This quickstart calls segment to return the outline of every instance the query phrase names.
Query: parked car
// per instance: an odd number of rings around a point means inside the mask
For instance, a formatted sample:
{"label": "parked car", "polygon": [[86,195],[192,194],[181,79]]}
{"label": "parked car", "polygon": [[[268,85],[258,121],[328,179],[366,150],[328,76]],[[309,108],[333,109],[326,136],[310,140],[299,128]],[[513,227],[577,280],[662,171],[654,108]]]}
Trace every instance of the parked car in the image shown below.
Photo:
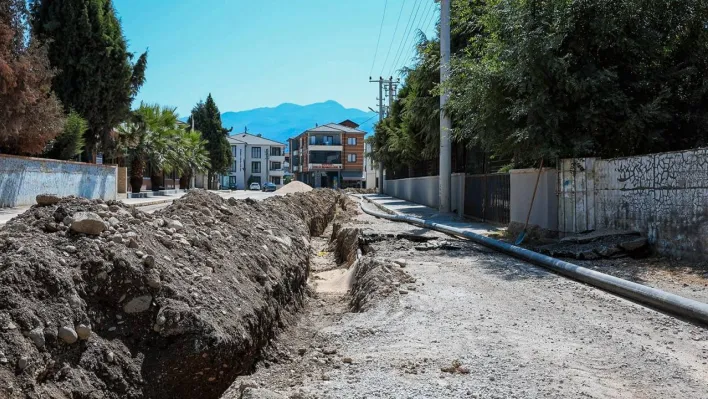
{"label": "parked car", "polygon": [[262,188],[261,187],[260,183],[254,182],[250,184],[249,189],[251,190],[258,191]]}
{"label": "parked car", "polygon": [[274,183],[268,182],[264,184],[262,190],[264,192],[272,192],[276,191],[277,187]]}

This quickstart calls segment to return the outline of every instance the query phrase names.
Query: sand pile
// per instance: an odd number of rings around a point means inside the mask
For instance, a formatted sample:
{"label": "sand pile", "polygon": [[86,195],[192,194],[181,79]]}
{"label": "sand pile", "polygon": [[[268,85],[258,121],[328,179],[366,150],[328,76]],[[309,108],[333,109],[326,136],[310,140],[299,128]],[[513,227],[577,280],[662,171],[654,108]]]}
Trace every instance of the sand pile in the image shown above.
{"label": "sand pile", "polygon": [[302,182],[297,181],[293,181],[282,187],[276,191],[277,193],[284,194],[292,193],[307,192],[314,190],[312,187]]}

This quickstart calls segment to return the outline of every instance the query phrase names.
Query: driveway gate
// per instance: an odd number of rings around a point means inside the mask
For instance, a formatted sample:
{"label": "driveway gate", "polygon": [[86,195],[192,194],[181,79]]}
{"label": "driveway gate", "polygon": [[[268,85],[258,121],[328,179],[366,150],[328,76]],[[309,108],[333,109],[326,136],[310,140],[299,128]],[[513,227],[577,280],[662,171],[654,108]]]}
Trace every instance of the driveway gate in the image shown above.
{"label": "driveway gate", "polygon": [[510,219],[510,175],[507,173],[494,173],[496,174],[467,175],[465,182],[464,215],[469,217],[485,221],[503,224],[508,224]]}

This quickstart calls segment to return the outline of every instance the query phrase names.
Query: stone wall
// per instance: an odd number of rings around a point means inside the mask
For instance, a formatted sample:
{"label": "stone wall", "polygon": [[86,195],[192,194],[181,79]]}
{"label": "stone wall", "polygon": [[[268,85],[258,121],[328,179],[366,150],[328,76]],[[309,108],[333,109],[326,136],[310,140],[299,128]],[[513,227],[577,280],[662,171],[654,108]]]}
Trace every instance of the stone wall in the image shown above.
{"label": "stone wall", "polygon": [[708,258],[708,149],[694,150],[606,160],[595,159],[590,170],[575,170],[576,179],[569,176],[563,180],[563,186],[571,187],[579,175],[583,175],[585,191],[592,191],[590,195],[584,195],[585,204],[575,217],[582,218],[592,213],[595,229],[605,228],[638,231],[647,236],[658,252],[669,255],[704,259]]}
{"label": "stone wall", "polygon": [[0,207],[11,207],[35,204],[35,196],[42,193],[50,193],[62,196],[73,196],[95,199],[113,200],[117,199],[117,166],[112,166],[44,159],[0,155]]}

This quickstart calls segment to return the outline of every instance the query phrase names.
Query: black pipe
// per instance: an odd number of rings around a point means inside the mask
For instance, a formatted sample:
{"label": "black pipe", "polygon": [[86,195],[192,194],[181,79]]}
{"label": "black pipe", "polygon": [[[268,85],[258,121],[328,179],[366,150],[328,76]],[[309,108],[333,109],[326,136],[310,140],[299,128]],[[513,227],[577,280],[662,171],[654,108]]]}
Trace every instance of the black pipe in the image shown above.
{"label": "black pipe", "polygon": [[368,210],[360,203],[362,211],[376,217],[390,220],[410,223],[449,234],[462,237],[495,250],[534,264],[605,290],[655,307],[669,313],[700,321],[708,325],[708,304],[686,298],[654,288],[639,284],[589,269],[535,252],[478,234],[462,230],[442,224],[399,214],[393,215]]}

